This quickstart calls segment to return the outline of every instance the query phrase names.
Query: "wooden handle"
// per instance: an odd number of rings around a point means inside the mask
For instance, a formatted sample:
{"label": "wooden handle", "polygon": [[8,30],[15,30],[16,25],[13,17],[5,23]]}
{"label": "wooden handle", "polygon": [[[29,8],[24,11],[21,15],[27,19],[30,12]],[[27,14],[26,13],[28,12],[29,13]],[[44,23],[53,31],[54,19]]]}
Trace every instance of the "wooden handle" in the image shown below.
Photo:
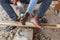
{"label": "wooden handle", "polygon": [[[29,22],[26,22],[26,25],[23,25],[19,22],[0,22],[0,26],[14,26],[25,27],[37,28],[39,28],[33,24]],[[52,28],[53,29],[60,28],[60,24],[52,25],[54,24],[46,24],[45,26],[43,23],[41,27],[44,28]]]}

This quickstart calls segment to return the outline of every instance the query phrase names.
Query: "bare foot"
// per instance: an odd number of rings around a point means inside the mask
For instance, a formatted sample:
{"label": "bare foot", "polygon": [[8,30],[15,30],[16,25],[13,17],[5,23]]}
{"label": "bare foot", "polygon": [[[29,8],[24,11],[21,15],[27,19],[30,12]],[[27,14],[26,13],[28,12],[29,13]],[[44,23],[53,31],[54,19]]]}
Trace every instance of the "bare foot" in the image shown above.
{"label": "bare foot", "polygon": [[38,19],[32,18],[30,22],[31,22],[39,28],[41,28],[41,25]]}

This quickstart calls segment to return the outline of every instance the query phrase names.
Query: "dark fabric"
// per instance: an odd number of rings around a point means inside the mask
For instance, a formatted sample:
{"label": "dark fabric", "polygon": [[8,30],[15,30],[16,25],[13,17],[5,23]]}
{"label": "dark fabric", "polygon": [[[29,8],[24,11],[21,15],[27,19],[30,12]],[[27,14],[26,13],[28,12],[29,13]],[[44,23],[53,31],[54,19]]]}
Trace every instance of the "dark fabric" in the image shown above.
{"label": "dark fabric", "polygon": [[9,0],[1,0],[0,2],[3,3],[11,3],[11,1]]}
{"label": "dark fabric", "polygon": [[[29,4],[30,0],[22,0],[21,3],[28,4]],[[38,4],[41,3],[41,0],[38,0],[37,4],[38,2]]]}
{"label": "dark fabric", "polygon": [[14,20],[14,19],[18,18],[18,17],[13,9],[10,5],[11,1],[10,3],[10,0],[1,0],[1,2],[0,3],[3,8],[7,13],[10,17],[10,18]]}
{"label": "dark fabric", "polygon": [[39,8],[38,12],[38,16],[40,16],[42,18],[47,10],[50,6],[50,5],[52,2],[52,0],[42,0],[42,3]]}

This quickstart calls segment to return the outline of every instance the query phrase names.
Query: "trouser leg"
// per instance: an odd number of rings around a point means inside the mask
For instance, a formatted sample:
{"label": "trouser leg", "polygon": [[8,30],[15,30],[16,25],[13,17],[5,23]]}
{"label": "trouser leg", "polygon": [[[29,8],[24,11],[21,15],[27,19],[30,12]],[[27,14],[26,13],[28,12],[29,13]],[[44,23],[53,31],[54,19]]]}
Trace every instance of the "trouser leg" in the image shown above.
{"label": "trouser leg", "polygon": [[42,0],[42,4],[40,6],[38,11],[38,15],[39,17],[43,17],[45,12],[46,12],[50,5],[52,1],[53,0]]}
{"label": "trouser leg", "polygon": [[10,17],[11,18],[14,20],[15,19],[18,17],[13,9],[10,5],[10,1],[8,0],[1,0],[1,4],[3,8],[7,13]]}

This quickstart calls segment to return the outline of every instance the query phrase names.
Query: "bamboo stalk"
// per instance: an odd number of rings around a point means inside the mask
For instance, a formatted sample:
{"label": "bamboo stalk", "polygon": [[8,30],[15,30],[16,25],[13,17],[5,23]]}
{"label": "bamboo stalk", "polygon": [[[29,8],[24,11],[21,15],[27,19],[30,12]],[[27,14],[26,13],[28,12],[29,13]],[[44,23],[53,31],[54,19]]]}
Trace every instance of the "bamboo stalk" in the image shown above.
{"label": "bamboo stalk", "polygon": [[[26,22],[26,25],[23,25],[19,22],[6,22],[2,21],[4,22],[0,22],[0,26],[14,26],[25,27],[37,28],[40,28],[38,27],[33,24],[29,22]],[[40,27],[45,28],[51,28],[55,29],[56,28],[60,28],[60,24],[42,24],[42,26]]]}

